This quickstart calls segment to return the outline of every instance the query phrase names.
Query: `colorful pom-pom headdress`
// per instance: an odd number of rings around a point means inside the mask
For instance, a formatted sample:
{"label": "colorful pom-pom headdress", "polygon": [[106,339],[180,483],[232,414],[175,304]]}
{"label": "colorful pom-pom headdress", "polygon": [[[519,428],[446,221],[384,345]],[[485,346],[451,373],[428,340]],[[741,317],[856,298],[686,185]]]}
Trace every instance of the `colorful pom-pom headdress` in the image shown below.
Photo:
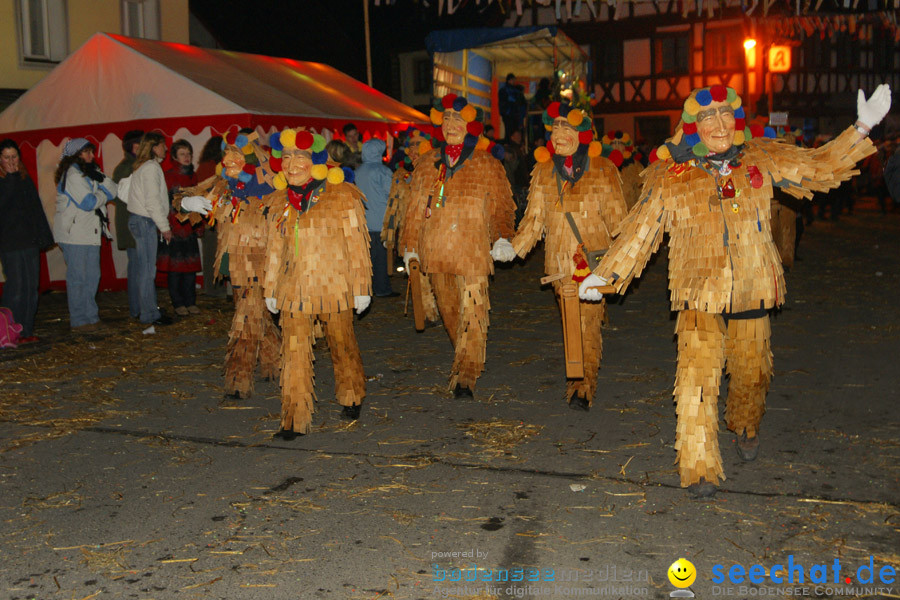
{"label": "colorful pom-pom headdress", "polygon": [[340,167],[329,168],[327,164],[328,157],[325,137],[303,129],[285,129],[284,131],[272,133],[269,138],[269,144],[272,156],[272,167],[277,173],[274,184],[276,189],[285,189],[288,184],[282,169],[282,157],[284,151],[296,148],[309,153],[313,164],[310,173],[313,179],[321,181],[327,179],[329,183],[336,184],[344,182],[344,174]]}
{"label": "colorful pom-pom headdress", "polygon": [[775,131],[768,127],[748,126],[741,98],[733,88],[722,85],[714,85],[709,87],[696,89],[685,100],[680,122],[675,135],[663,145],[655,150],[656,158],[665,159],[672,157],[677,162],[685,162],[692,159],[705,157],[711,153],[701,140],[697,128],[697,115],[713,102],[726,102],[734,109],[735,129],[733,147],[740,149],[747,140],[760,137],[775,137]]}
{"label": "colorful pom-pom headdress", "polygon": [[[634,147],[630,135],[624,131],[614,130],[604,135],[601,141],[602,145],[602,156],[606,157],[618,167],[620,167],[634,161]],[[621,144],[623,149],[615,148],[613,144]]]}
{"label": "colorful pom-pom headdress", "polygon": [[[443,123],[444,112],[451,109],[459,113],[467,125],[463,146],[485,150],[501,161],[504,154],[503,147],[481,136],[484,130],[482,109],[469,103],[466,98],[450,93],[434,101],[430,114],[431,121],[436,127],[440,127]],[[442,139],[442,134],[438,130],[435,148],[447,143]],[[424,154],[431,149],[432,145],[423,143],[420,147],[420,154]]]}
{"label": "colorful pom-pom headdress", "polygon": [[[579,146],[575,154],[587,153],[589,157],[599,156],[602,152],[602,145],[594,139],[591,118],[582,110],[561,102],[551,102],[543,112],[542,121],[546,130],[551,131],[554,120],[561,117],[566,119],[571,126],[578,132]],[[555,153],[552,142],[548,140],[546,146],[540,146],[535,149],[534,156],[537,161],[542,163],[550,160]]]}
{"label": "colorful pom-pom headdress", "polygon": [[[242,183],[248,183],[255,177],[256,170],[260,163],[249,135],[238,131],[233,128],[222,135],[221,150],[225,151],[230,147],[237,148],[244,156],[245,163],[238,177],[238,181]],[[221,162],[217,168],[218,172],[224,176],[223,164]]]}

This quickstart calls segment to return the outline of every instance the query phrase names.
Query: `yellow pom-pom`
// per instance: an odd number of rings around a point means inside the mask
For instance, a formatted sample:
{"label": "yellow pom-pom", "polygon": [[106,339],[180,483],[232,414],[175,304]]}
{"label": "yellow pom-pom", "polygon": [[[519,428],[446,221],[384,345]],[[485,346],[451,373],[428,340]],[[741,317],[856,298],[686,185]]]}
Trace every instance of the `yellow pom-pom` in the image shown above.
{"label": "yellow pom-pom", "polygon": [[602,144],[595,140],[590,143],[588,147],[588,156],[592,158],[602,155]]}
{"label": "yellow pom-pom", "polygon": [[216,166],[215,171],[217,176],[221,176],[223,169],[223,167],[221,163],[218,163]]}
{"label": "yellow pom-pom", "polygon": [[690,114],[695,115],[699,112],[701,108],[695,97],[691,96],[685,101],[684,106],[684,110]]}
{"label": "yellow pom-pom", "polygon": [[552,125],[547,125],[545,124],[544,126],[546,131],[552,131]]}
{"label": "yellow pom-pom", "polygon": [[284,148],[291,148],[296,147],[296,131],[291,129],[286,129],[281,133],[279,138],[281,143]]}
{"label": "yellow pom-pom", "polygon": [[420,142],[418,148],[420,156],[426,154],[432,150],[432,144],[427,140],[423,140],[425,141]]}
{"label": "yellow pom-pom", "polygon": [[584,118],[583,114],[580,110],[574,109],[568,113],[567,119],[570,125],[574,127],[578,127],[582,122]]}
{"label": "yellow pom-pom", "polygon": [[287,186],[287,182],[285,177],[283,173],[278,172],[273,179],[273,184],[276,190],[284,190]]}
{"label": "yellow pom-pom", "polygon": [[327,177],[327,181],[332,184],[341,184],[344,180],[344,174],[343,170],[339,167],[335,167],[328,170]]}
{"label": "yellow pom-pom", "polygon": [[542,163],[549,161],[551,157],[550,153],[547,148],[543,146],[538,146],[534,151],[534,156],[537,162]]}
{"label": "yellow pom-pom", "polygon": [[743,131],[735,131],[733,142],[734,145],[740,145],[744,144],[745,140],[745,136]]}
{"label": "yellow pom-pom", "polygon": [[460,116],[467,122],[471,122],[475,120],[477,113],[473,105],[467,104],[460,112]]}
{"label": "yellow pom-pom", "polygon": [[489,140],[483,136],[478,138],[478,140],[476,144],[476,149],[481,150],[486,150],[490,143],[490,140]]}
{"label": "yellow pom-pom", "polygon": [[665,160],[671,157],[671,155],[668,147],[664,144],[657,149],[657,157],[661,160]]}
{"label": "yellow pom-pom", "polygon": [[431,108],[430,115],[431,122],[435,125],[438,126],[442,125],[443,119],[443,112],[438,110],[434,108]]}
{"label": "yellow pom-pom", "polygon": [[317,180],[322,180],[326,178],[328,174],[328,166],[324,164],[318,164],[311,167],[310,173],[313,178]]}
{"label": "yellow pom-pom", "polygon": [[632,156],[632,152],[628,151],[623,151],[623,159],[626,160],[630,159]]}
{"label": "yellow pom-pom", "polygon": [[240,149],[246,155],[253,154],[253,146],[249,143]]}
{"label": "yellow pom-pom", "polygon": [[735,111],[740,108],[742,104],[742,100],[740,96],[737,96],[735,100],[730,104],[731,106]]}

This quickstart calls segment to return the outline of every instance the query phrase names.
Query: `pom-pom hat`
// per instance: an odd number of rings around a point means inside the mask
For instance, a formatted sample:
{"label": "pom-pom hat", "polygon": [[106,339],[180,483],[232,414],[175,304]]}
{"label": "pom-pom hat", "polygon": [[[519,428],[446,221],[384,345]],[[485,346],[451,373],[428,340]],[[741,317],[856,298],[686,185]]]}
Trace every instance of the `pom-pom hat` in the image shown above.
{"label": "pom-pom hat", "polygon": [[[503,147],[480,137],[485,129],[482,121],[484,113],[482,109],[469,103],[464,97],[450,93],[434,101],[430,114],[431,121],[436,127],[440,127],[443,123],[444,114],[446,110],[453,110],[459,113],[462,119],[467,123],[463,146],[481,149],[489,152],[500,161],[503,157],[504,153]],[[424,142],[420,146],[420,154],[424,154],[432,148],[431,144]]]}
{"label": "pom-pom hat", "polygon": [[[578,132],[579,146],[575,153],[587,152],[589,157],[599,156],[602,152],[602,145],[594,139],[591,119],[585,112],[578,108],[559,102],[551,102],[543,112],[542,121],[547,131],[552,130],[552,126],[555,119],[562,117]],[[534,156],[538,162],[546,162],[550,160],[555,152],[552,141],[548,141],[546,147],[540,146],[535,149]]]}
{"label": "pom-pom hat", "polygon": [[327,180],[331,183],[335,184],[343,182],[344,178],[343,171],[338,167],[329,168],[327,164],[328,157],[325,138],[322,136],[303,129],[286,129],[280,132],[275,132],[269,136],[269,144],[272,156],[271,165],[276,174],[274,184],[276,189],[286,189],[287,181],[282,169],[282,158],[284,150],[298,149],[309,153],[313,166],[309,173],[316,180]]}

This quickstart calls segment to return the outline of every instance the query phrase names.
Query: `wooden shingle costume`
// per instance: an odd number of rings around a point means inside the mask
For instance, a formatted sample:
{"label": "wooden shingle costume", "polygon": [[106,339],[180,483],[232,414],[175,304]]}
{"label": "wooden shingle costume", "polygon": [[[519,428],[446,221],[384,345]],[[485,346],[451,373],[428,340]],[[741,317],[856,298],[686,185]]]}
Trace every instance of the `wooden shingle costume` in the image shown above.
{"label": "wooden shingle costume", "polygon": [[[279,374],[281,341],[278,330],[265,306],[261,289],[266,256],[268,204],[262,198],[275,191],[272,172],[268,157],[258,144],[255,133],[249,134],[229,132],[223,136],[223,156],[220,174],[184,191],[183,199],[176,199],[176,209],[190,210],[199,195],[213,202],[208,217],[210,225],[217,224],[218,242],[214,268],[215,273],[227,272],[234,290],[235,311],[227,347],[225,366],[225,390],[227,395],[237,398],[250,396],[253,389],[253,375],[258,361],[264,377],[274,379]],[[194,221],[203,217],[192,211],[188,216]]]}
{"label": "wooden shingle costume", "polygon": [[323,324],[334,368],[337,401],[343,406],[342,418],[358,419],[365,392],[365,379],[361,357],[353,326],[353,311],[360,313],[370,304],[372,273],[363,195],[356,186],[346,182],[340,166],[328,170],[325,141],[320,135],[288,129],[270,136],[274,168],[282,168],[276,180],[277,191],[266,198],[272,209],[269,216],[270,231],[264,286],[267,306],[271,312],[281,312],[282,340],[282,391],[281,430],[275,435],[289,440],[309,432],[314,408],[313,346],[315,342],[314,324],[317,319]]}
{"label": "wooden shingle costume", "polygon": [[641,180],[640,175],[643,170],[642,157],[635,149],[632,141],[628,133],[620,131],[609,131],[601,140],[603,150],[602,155],[610,160],[619,169],[623,194],[628,211],[636,204],[639,198],[641,189]]}
{"label": "wooden shingle costume", "polygon": [[679,312],[676,327],[678,355],[674,395],[677,415],[676,448],[681,484],[696,496],[714,495],[719,479],[725,479],[719,448],[717,400],[723,367],[731,377],[725,413],[727,427],[738,435],[737,449],[743,460],[754,460],[759,447],[758,431],[773,370],[768,310],[784,303],[785,289],[782,267],[770,231],[770,205],[774,185],[795,197],[810,198],[813,191],[831,190],[853,175],[855,163],[875,151],[867,132],[886,114],[890,104],[890,90],[881,85],[867,102],[860,90],[859,121],[823,147],[808,150],[763,137],[764,129],[746,127],[740,98],[733,89],[718,85],[693,91],[684,104],[681,124],[672,139],[656,151],[659,160],[648,167],[640,203],[622,223],[618,237],[593,274],[582,283],[579,293],[585,300],[598,298],[588,287],[609,282],[621,293],[642,271],[667,231],[669,235],[669,288],[672,309]]}
{"label": "wooden shingle costume", "polygon": [[[598,253],[609,248],[612,239],[610,233],[617,229],[626,212],[618,171],[611,161],[601,156],[601,144],[593,139],[590,118],[582,111],[554,101],[546,109],[543,116],[544,126],[552,132],[548,147],[539,147],[535,152],[536,164],[532,172],[528,204],[512,244],[518,255],[524,258],[541,238],[545,239],[545,274],[558,277],[551,283],[559,303],[566,335],[567,299],[577,303],[577,286],[590,272],[587,253]],[[605,319],[606,308],[605,301],[595,302],[582,302],[569,313],[580,322],[580,336],[566,336],[567,344],[581,343],[582,368],[574,373],[568,368],[566,397],[571,407],[586,410],[591,406],[596,387],[602,349],[601,326]]]}
{"label": "wooden shingle costume", "polygon": [[486,150],[487,141],[478,141],[483,126],[477,119],[479,111],[463,98],[449,94],[436,102],[431,112],[432,123],[440,126],[444,141],[420,157],[412,177],[409,204],[400,233],[399,248],[404,249],[404,262],[421,259],[421,271],[431,284],[440,314],[456,352],[449,381],[456,396],[471,396],[477,379],[484,368],[489,309],[488,280],[493,271],[493,259],[511,260],[515,256],[509,241],[514,231],[515,206],[502,163]]}

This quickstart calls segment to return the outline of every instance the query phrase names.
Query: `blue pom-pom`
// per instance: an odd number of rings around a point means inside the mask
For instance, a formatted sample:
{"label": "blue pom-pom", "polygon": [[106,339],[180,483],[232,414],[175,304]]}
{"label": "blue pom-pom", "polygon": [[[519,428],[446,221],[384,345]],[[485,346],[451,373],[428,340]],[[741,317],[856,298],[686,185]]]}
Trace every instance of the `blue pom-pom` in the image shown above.
{"label": "blue pom-pom", "polygon": [[222,151],[226,150],[227,146],[227,142],[223,139],[221,145],[221,149]]}
{"label": "blue pom-pom", "polygon": [[313,164],[324,164],[327,162],[328,156],[327,150],[323,150],[321,151],[312,153],[311,157]]}
{"label": "blue pom-pom", "polygon": [[767,125],[764,129],[764,137],[771,138],[776,138],[777,136],[776,132],[772,127],[768,126]]}
{"label": "blue pom-pom", "polygon": [[470,134],[466,134],[463,143],[464,147],[475,147],[479,138]]}
{"label": "blue pom-pom", "polygon": [[454,110],[458,112],[462,110],[467,104],[467,100],[465,98],[457,96],[454,100],[452,106]]}
{"label": "blue pom-pom", "polygon": [[572,108],[569,104],[560,104],[559,111],[559,116],[564,118],[567,117],[568,113],[571,112]]}
{"label": "blue pom-pom", "polygon": [[699,91],[696,95],[695,99],[701,106],[705,106],[709,105],[712,101],[712,97],[710,91],[705,89]]}
{"label": "blue pom-pom", "polygon": [[279,152],[283,150],[283,145],[281,144],[280,137],[281,133],[277,131],[269,135],[269,144],[270,148],[274,151],[279,151]]}
{"label": "blue pom-pom", "polygon": [[355,183],[355,172],[350,167],[342,166],[341,168],[344,174],[344,181],[348,183]]}
{"label": "blue pom-pom", "polygon": [[491,149],[491,154],[498,160],[503,160],[505,154],[505,150],[503,146],[496,143]]}
{"label": "blue pom-pom", "polygon": [[685,136],[685,141],[689,146],[693,146],[700,142],[700,136],[696,133]]}
{"label": "blue pom-pom", "polygon": [[253,176],[249,173],[243,171],[239,174],[238,178],[240,182],[246,183],[250,182]]}
{"label": "blue pom-pom", "polygon": [[743,106],[742,106],[733,112],[736,119],[745,118],[745,114]]}
{"label": "blue pom-pom", "polygon": [[235,144],[238,148],[242,148],[247,145],[249,141],[246,135],[242,134],[240,134],[236,137]]}

